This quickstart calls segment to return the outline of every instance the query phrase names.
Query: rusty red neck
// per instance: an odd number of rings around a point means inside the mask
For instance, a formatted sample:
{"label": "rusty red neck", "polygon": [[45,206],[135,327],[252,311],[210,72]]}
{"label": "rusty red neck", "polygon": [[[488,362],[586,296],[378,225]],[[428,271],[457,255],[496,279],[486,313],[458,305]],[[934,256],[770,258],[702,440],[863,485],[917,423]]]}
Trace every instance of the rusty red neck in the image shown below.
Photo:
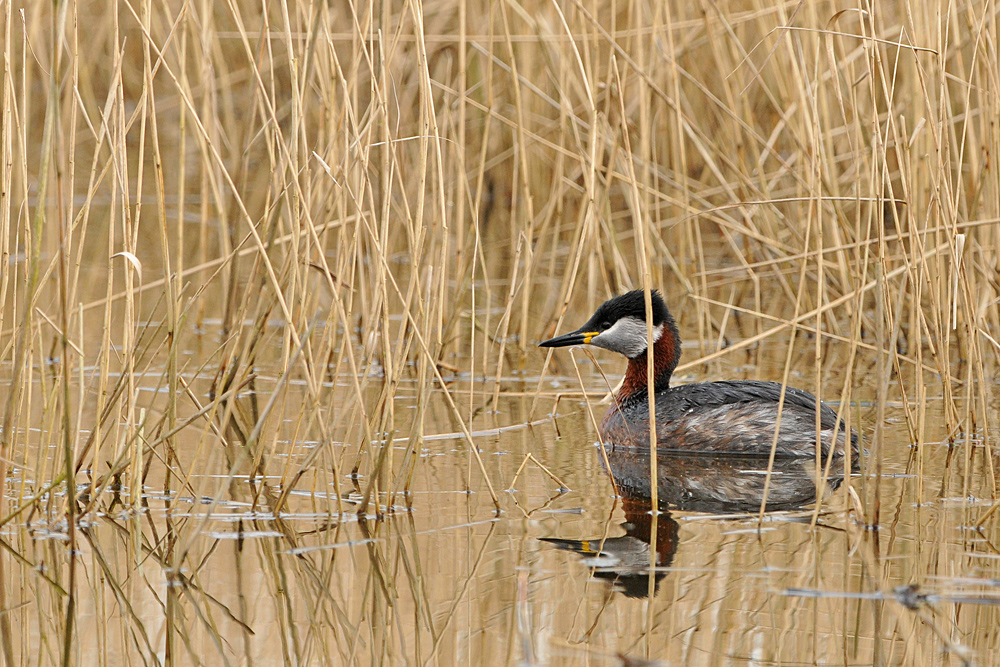
{"label": "rusty red neck", "polygon": [[[670,379],[679,359],[680,353],[680,342],[675,326],[665,326],[661,336],[653,345],[653,363],[654,391],[658,391],[668,388]],[[642,392],[648,388],[647,371],[647,350],[637,356],[629,359],[627,368],[622,386],[617,396],[619,401],[626,399],[638,392]]]}

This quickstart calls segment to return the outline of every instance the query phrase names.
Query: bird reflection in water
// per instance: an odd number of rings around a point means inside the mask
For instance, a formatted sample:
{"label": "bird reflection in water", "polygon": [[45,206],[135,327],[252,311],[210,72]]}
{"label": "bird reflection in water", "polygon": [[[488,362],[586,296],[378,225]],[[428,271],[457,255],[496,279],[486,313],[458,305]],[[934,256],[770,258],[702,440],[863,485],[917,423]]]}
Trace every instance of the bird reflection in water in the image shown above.
{"label": "bird reflection in water", "polygon": [[[649,499],[623,497],[622,504],[625,514],[625,521],[621,524],[626,532],[624,536],[581,540],[550,538],[541,538],[541,541],[560,549],[576,553],[582,557],[584,565],[591,567],[596,578],[606,580],[628,597],[639,598],[647,596],[649,592],[650,563],[655,562],[654,587],[658,587],[660,581],[665,575],[664,569],[672,563],[677,547],[679,526],[667,510],[654,516]],[[652,525],[656,519],[655,560],[651,562]]]}
{"label": "bird reflection in water", "polygon": [[[825,498],[843,482],[844,458],[834,458],[827,476],[817,475],[816,460],[801,458],[775,458],[767,481],[768,461],[766,457],[684,455],[661,452],[657,458],[659,513],[652,513],[649,450],[630,447],[612,447],[607,450],[610,472],[621,494],[625,535],[584,539],[541,538],[543,542],[581,556],[596,578],[606,580],[628,597],[646,597],[649,593],[649,580],[653,563],[654,594],[672,562],[679,544],[679,525],[671,515],[671,511],[741,514],[760,511],[767,483],[766,511],[801,509],[816,501],[819,491]],[[655,559],[651,559],[651,549],[655,550]]]}

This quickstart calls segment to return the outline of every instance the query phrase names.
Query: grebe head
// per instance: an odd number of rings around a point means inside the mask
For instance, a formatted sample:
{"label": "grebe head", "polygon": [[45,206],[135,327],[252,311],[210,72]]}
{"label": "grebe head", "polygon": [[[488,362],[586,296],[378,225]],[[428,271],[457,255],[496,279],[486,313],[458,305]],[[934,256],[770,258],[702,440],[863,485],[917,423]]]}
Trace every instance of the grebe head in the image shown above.
{"label": "grebe head", "polygon": [[[582,344],[589,344],[619,353],[634,361],[644,357],[648,346],[645,302],[643,290],[635,290],[606,301],[582,327],[575,331],[539,343],[540,347],[558,347]],[[652,340],[656,348],[664,347],[672,363],[670,369],[658,369],[672,371],[679,356],[679,337],[676,325],[658,291],[654,289],[651,293],[652,317]]]}

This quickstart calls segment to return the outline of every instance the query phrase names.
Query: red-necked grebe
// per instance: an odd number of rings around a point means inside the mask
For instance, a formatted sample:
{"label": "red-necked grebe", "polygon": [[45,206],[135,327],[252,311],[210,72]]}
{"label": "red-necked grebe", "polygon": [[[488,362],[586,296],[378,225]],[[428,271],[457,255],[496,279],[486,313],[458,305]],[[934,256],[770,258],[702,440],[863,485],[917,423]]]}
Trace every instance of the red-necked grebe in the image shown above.
{"label": "red-necked grebe", "polygon": [[[700,452],[712,454],[769,455],[779,417],[780,383],[764,381],[722,381],[670,386],[670,380],[680,358],[681,344],[677,326],[659,293],[654,290],[651,295],[653,324],[652,328],[657,447],[661,451]],[[606,301],[582,327],[575,331],[540,343],[543,348],[589,344],[622,354],[629,359],[624,381],[600,426],[602,441],[614,445],[649,447],[649,408],[647,388],[647,330],[644,294],[640,289]],[[802,390],[786,387],[775,452],[777,456],[816,456],[816,397]],[[844,453],[845,425],[831,408],[821,404],[819,433],[822,454],[828,453],[836,431],[834,454],[841,457]],[[857,435],[851,430],[852,459],[857,460]]]}

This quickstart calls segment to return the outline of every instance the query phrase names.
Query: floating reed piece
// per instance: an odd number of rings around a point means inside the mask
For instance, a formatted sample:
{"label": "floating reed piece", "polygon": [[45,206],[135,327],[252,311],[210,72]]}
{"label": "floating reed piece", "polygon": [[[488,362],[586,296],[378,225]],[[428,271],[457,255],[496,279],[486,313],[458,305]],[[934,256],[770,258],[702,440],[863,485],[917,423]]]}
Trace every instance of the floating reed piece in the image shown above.
{"label": "floating reed piece", "polygon": [[[6,398],[0,411],[0,521],[82,516],[110,509],[124,479],[130,508],[143,510],[142,488],[162,488],[168,510],[182,497],[210,499],[184,520],[159,521],[156,536],[129,541],[135,565],[149,557],[180,577],[196,567],[198,532],[215,504],[232,498],[275,516],[302,493],[336,525],[348,513],[384,516],[420,480],[424,436],[460,433],[454,461],[469,468],[468,489],[501,509],[495,490],[509,485],[475,431],[530,421],[552,405],[546,382],[566,364],[532,345],[625,288],[660,287],[692,341],[678,373],[709,378],[723,359],[756,367],[773,360],[768,380],[798,371],[868,439],[862,478],[854,481],[869,524],[880,525],[881,487],[871,482],[888,453],[915,444],[910,467],[922,486],[925,442],[943,437],[954,444],[963,486],[996,498],[993,446],[1000,300],[999,57],[997,8],[991,3],[901,0],[847,11],[836,3],[709,3],[390,1],[92,3],[0,2],[0,394]],[[37,557],[63,575],[15,592],[9,587],[39,563],[0,556],[0,647],[13,664],[15,629],[45,600],[37,635],[58,639],[68,665],[73,654],[73,556]],[[184,650],[176,635],[191,599],[177,589],[168,599],[167,654]],[[911,442],[885,438],[885,405],[902,404]],[[139,628],[133,594],[109,566],[124,624]],[[157,655],[144,630],[132,633],[136,651]],[[393,642],[372,630],[367,650]]]}

